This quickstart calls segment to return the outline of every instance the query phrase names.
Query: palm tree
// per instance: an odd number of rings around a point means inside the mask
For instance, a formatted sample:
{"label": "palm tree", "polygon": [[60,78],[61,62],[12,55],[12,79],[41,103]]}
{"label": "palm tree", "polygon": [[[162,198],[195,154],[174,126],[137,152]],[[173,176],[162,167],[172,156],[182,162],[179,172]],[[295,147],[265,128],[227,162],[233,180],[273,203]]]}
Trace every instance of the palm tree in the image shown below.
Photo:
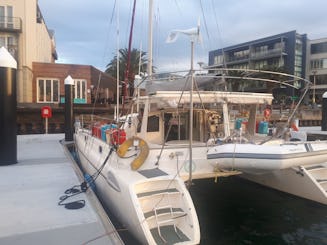
{"label": "palm tree", "polygon": [[[140,70],[141,74],[146,72],[147,68],[147,63],[146,52],[141,51],[136,49],[135,48],[131,50],[130,55],[130,65],[128,77],[126,79],[126,72],[128,60],[128,50],[129,49],[125,48],[119,50],[119,80],[122,81],[126,80],[129,84],[132,91],[134,87],[134,80],[135,74],[139,73]],[[116,78],[117,76],[117,55],[114,56],[114,57],[106,67],[106,68],[105,72]]]}
{"label": "palm tree", "polygon": [[[135,48],[131,50],[130,55],[130,65],[128,75],[128,77],[124,77],[126,76],[126,72],[128,60],[128,50],[129,49],[125,48],[119,50],[119,80],[122,81],[126,81],[129,83],[130,91],[131,96],[133,94],[134,86],[134,80],[135,74],[139,73],[144,74],[147,70],[147,65],[148,65],[147,61],[146,52],[141,51],[136,49]],[[104,71],[107,73],[116,78],[117,78],[117,55],[114,56],[114,57],[106,67],[108,68]],[[125,91],[123,87],[122,92]],[[123,86],[125,85],[124,83]]]}

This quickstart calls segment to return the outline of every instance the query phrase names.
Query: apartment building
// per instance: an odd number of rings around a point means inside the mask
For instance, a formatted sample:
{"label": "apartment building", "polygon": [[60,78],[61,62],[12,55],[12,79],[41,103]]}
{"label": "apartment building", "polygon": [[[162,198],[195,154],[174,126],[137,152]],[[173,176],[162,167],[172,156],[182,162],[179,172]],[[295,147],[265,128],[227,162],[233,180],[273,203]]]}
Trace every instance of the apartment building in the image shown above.
{"label": "apartment building", "polygon": [[310,96],[313,103],[320,103],[322,98],[323,93],[327,92],[327,38],[321,38],[323,39],[309,40],[308,43],[308,52],[307,73],[311,82],[314,83],[310,91]]}
{"label": "apartment building", "polygon": [[[235,45],[215,50],[209,52],[209,59],[208,66],[214,68],[220,68],[224,67],[226,68],[249,69],[270,69],[272,70],[278,68],[283,71],[304,78],[306,77],[306,66],[307,38],[306,34],[299,34],[295,31],[291,31],[289,32],[283,33]],[[244,89],[255,91],[259,89],[262,91],[262,88],[251,87]],[[295,82],[294,85],[300,88],[302,86],[301,82]],[[292,96],[295,91],[289,91]]]}

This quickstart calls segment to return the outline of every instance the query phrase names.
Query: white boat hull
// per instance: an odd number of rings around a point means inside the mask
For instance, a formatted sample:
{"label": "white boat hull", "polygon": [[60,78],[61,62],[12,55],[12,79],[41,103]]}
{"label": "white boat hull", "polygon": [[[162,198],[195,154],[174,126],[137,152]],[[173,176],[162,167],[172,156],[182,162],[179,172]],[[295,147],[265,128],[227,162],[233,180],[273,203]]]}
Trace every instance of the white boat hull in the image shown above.
{"label": "white boat hull", "polygon": [[[169,244],[198,244],[200,241],[200,229],[195,209],[191,198],[183,182],[180,178],[170,175],[161,170],[148,169],[149,173],[156,176],[146,177],[138,171],[132,171],[130,166],[131,158],[119,158],[115,152],[113,152],[95,182],[97,192],[108,208],[133,235],[141,244],[155,244],[163,238],[169,242],[168,236],[173,236],[173,242]],[[92,136],[85,130],[80,129],[75,135],[75,143],[83,170],[90,175],[94,174],[104,162],[110,150],[110,146],[103,141]],[[154,213],[154,208],[157,213]],[[161,238],[159,234],[161,231]]]}
{"label": "white boat hull", "polygon": [[318,142],[296,143],[292,143],[292,142],[280,144],[259,145],[253,144],[225,144],[216,146],[208,150],[207,156],[209,162],[216,165],[220,168],[236,169],[246,173],[257,174],[261,174],[277,170],[287,169],[296,166],[306,165],[327,162],[327,142]]}
{"label": "white boat hull", "polygon": [[325,162],[324,164],[320,164],[290,168],[276,171],[260,175],[245,174],[239,175],[241,177],[265,186],[294,195],[317,202],[327,205],[327,165]]}

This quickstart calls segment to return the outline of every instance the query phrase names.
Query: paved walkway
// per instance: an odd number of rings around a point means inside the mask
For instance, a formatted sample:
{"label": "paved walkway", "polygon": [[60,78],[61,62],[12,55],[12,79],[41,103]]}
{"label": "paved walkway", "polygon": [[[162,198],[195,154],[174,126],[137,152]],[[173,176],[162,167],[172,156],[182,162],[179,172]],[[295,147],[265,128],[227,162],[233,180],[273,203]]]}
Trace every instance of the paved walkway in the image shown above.
{"label": "paved walkway", "polygon": [[0,166],[0,244],[4,245],[33,244],[70,244],[122,244],[122,243],[113,226],[93,193],[89,190],[64,201],[70,202],[84,200],[86,205],[79,209],[67,209],[63,206],[58,205],[59,199],[67,189],[82,182],[80,171],[71,159],[66,149],[59,141],[64,139],[64,134],[50,134],[48,135],[27,135],[17,136],[18,148],[17,164],[6,166]]}

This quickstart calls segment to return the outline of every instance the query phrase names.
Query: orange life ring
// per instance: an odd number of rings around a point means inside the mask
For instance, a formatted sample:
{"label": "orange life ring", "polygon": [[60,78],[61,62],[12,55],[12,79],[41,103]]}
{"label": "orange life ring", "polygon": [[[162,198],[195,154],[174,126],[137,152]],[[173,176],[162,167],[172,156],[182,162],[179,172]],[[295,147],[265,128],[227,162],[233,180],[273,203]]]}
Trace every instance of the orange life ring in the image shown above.
{"label": "orange life ring", "polygon": [[136,136],[133,136],[127,140],[122,144],[120,146],[117,151],[117,155],[121,158],[124,157],[128,150],[128,148],[132,146],[135,139],[136,140],[138,141],[138,146],[140,150],[140,152],[138,156],[132,161],[131,166],[132,170],[136,170],[139,169],[147,158],[149,154],[149,149],[148,145],[145,140],[142,139]]}

